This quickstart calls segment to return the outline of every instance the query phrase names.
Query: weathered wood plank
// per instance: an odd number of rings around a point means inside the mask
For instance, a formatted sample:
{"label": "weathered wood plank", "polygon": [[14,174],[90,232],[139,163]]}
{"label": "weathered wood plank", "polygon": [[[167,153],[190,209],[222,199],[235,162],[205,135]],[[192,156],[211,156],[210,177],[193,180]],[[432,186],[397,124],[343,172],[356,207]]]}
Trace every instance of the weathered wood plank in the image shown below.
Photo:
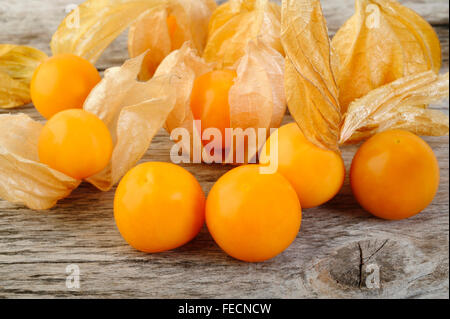
{"label": "weathered wood plank", "polygon": [[[112,210],[114,191],[102,193],[85,184],[51,211],[38,213],[0,200],[0,297],[72,297],[76,296],[119,297],[273,297],[288,298],[311,297],[423,297],[448,298],[448,204],[449,198],[448,137],[426,138],[437,154],[441,167],[442,178],[439,192],[434,202],[425,212],[411,219],[398,222],[387,222],[372,217],[361,209],[353,198],[347,180],[340,194],[331,202],[322,207],[305,211],[302,228],[296,241],[285,253],[271,261],[254,265],[244,264],[226,256],[214,243],[205,229],[191,244],[175,251],[154,255],[147,255],[135,251],[123,241],[114,224]],[[185,165],[198,179],[206,193],[229,167],[217,165]],[[366,264],[375,262],[381,269],[382,289],[367,289],[362,279],[361,250]],[[170,147],[167,133],[161,131],[143,161],[167,161]],[[65,266],[76,263],[81,269],[81,291],[71,291],[65,288]],[[344,157],[348,168],[356,146],[344,148]],[[372,257],[368,257],[383,244],[383,248]],[[37,114],[31,109],[24,109],[25,113]]]}
{"label": "weathered wood plank", "polygon": [[[434,149],[441,167],[441,182],[438,194],[431,206],[417,216],[408,220],[394,222],[380,221],[361,209],[352,196],[348,179],[339,195],[327,205],[304,212],[302,228],[294,244],[283,254],[268,262],[257,264],[246,264],[230,258],[219,249],[205,228],[193,242],[172,252],[150,255],[135,251],[123,241],[114,223],[112,210],[114,191],[102,193],[85,183],[55,208],[46,212],[35,212],[0,200],[0,297],[18,298],[35,297],[122,297],[195,298],[199,297],[222,298],[330,298],[334,297],[351,298],[448,298],[449,236],[449,137],[425,138]],[[18,42],[45,47],[68,0],[39,1],[35,0],[7,5],[0,1],[0,42]],[[416,1],[404,1],[436,24],[448,24],[448,3],[443,1]],[[183,165],[197,177],[204,190],[208,192],[216,180],[231,167],[218,165]],[[166,132],[161,131],[142,161],[169,161],[169,151],[172,145]],[[351,14],[352,1],[345,2],[340,11],[342,2],[326,0],[324,7],[333,24],[337,25]],[[66,289],[66,265],[77,264],[81,271],[81,290]],[[372,263],[379,266],[381,286],[378,290],[366,287],[367,272]],[[125,56],[119,41],[106,55],[103,64],[120,63]],[[443,44],[444,69],[448,69],[448,29],[438,27]],[[342,151],[348,169],[357,146],[348,146]],[[12,111],[26,113],[37,119],[42,120],[31,105]],[[448,100],[434,107],[448,112]],[[284,122],[293,121],[287,115]],[[0,114],[10,111],[0,110]]]}

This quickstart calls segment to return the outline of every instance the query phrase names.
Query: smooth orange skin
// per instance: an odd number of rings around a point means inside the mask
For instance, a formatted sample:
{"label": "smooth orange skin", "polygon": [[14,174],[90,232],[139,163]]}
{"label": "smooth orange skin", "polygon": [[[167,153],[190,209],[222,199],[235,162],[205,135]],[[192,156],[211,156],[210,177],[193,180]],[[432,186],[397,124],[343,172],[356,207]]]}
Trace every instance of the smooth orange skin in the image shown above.
{"label": "smooth orange skin", "polygon": [[113,143],[108,129],[104,123],[96,116],[83,110],[75,109],[59,112],[49,120],[41,131],[38,144],[38,150],[40,161],[50,167],[76,179],[81,180],[89,177],[103,170],[108,164],[111,158],[113,147]]}
{"label": "smooth orange skin", "polygon": [[[216,70],[205,74],[197,78],[194,83],[191,95],[191,109],[196,120],[201,120],[202,128],[202,133],[208,128],[216,128],[220,130],[223,138],[222,145],[225,148],[225,129],[230,127],[230,115],[229,94],[230,88],[234,85],[234,81],[237,76],[236,72],[233,70]],[[205,145],[211,142],[210,140],[203,141]]]}
{"label": "smooth orange skin", "polygon": [[363,144],[354,157],[350,174],[351,186],[355,197],[364,209],[378,217],[389,220],[399,220],[411,217],[421,212],[432,202],[438,190],[440,177],[438,161],[429,145],[419,137],[409,132],[401,130],[391,130],[375,135]]}
{"label": "smooth orange skin", "polygon": [[120,182],[115,195],[114,204],[114,215],[117,226],[122,236],[131,246],[140,251],[148,253],[156,253],[175,249],[191,241],[200,231],[204,224],[205,216],[205,196],[197,180],[186,170],[171,163],[148,162],[131,169]]}
{"label": "smooth orange skin", "polygon": [[94,66],[88,61],[75,55],[69,54],[60,54],[52,57],[41,63],[35,71],[30,86],[31,97],[34,105],[41,115],[49,120],[55,114],[64,110],[77,108],[81,109],[87,97],[91,91],[101,80],[100,74]]}
{"label": "smooth orange skin", "polygon": [[299,231],[302,217],[300,204],[295,191],[286,179],[280,174],[264,175],[259,173],[259,165],[246,165],[233,169],[218,180],[209,194],[206,205],[206,218],[207,226],[216,243],[229,255],[239,260],[247,262],[261,262],[275,257],[287,249],[295,239]]}
{"label": "smooth orange skin", "polygon": [[[321,205],[327,202],[336,196],[342,187],[345,179],[345,165],[341,156],[335,152],[322,149],[316,146],[307,140],[296,123],[291,123],[278,128],[278,172],[288,179],[296,191],[303,209],[313,208]],[[260,159],[261,164],[270,162],[270,146],[273,142],[274,136],[272,135],[267,141],[261,152]]]}

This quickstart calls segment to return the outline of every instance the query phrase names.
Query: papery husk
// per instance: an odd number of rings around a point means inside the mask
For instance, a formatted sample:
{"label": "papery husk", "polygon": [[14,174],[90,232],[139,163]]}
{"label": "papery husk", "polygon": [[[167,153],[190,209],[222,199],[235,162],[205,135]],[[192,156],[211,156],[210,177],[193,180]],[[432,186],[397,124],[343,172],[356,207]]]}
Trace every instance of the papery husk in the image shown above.
{"label": "papery husk", "polygon": [[114,148],[111,160],[107,167],[101,172],[86,180],[103,191],[108,191],[143,157],[150,145],[153,138],[162,127],[175,104],[175,95],[172,75],[156,77],[146,82],[138,82],[137,77],[141,69],[145,54],[127,61],[120,67],[114,67],[106,70],[103,80],[94,88],[86,100],[84,106],[85,110],[96,115],[107,125],[113,140]]}
{"label": "papery husk", "polygon": [[369,137],[378,132],[394,128],[401,128],[422,135],[429,135],[436,136],[448,134],[448,117],[440,111],[424,109],[423,105],[440,101],[449,95],[449,73],[442,75],[436,75],[432,70],[405,77],[372,91],[362,98],[351,103],[345,116],[340,139],[340,144],[357,142]]}
{"label": "papery husk", "polygon": [[213,14],[210,21],[208,40],[203,56],[207,62],[214,62],[218,63],[220,68],[232,67],[245,53],[245,49],[249,41],[258,39],[283,54],[283,49],[280,39],[280,32],[281,10],[278,4],[264,0],[229,0],[220,6]]}
{"label": "papery husk", "polygon": [[[70,53],[80,56],[95,64],[106,48],[124,31],[130,26],[129,49],[131,57],[135,57],[150,49],[155,52],[154,57],[147,57],[149,72],[151,74],[160,60],[167,55],[167,41],[171,41],[168,37],[166,21],[161,20],[161,12],[173,14],[176,16],[179,27],[175,35],[176,42],[174,46],[180,45],[189,39],[202,50],[206,42],[208,20],[216,6],[214,0],[87,0],[70,13],[60,25],[52,38],[51,45],[53,54]],[[146,80],[151,76],[143,71],[142,79]]]}
{"label": "papery husk", "polygon": [[190,42],[186,42],[180,49],[173,52],[165,58],[158,68],[155,73],[155,77],[162,76],[172,76],[174,80],[173,86],[175,91],[176,102],[173,110],[168,117],[165,126],[166,130],[170,133],[175,129],[180,128],[186,129],[190,135],[190,141],[183,140],[178,142],[182,143],[183,148],[189,152],[189,158],[202,151],[202,145],[200,133],[197,129],[193,129],[193,125],[194,117],[190,105],[190,99],[195,79],[200,76],[213,70],[215,64],[207,63],[200,57],[198,52]]}
{"label": "papery husk", "polygon": [[374,89],[406,76],[432,70],[437,73],[441,66],[441,50],[439,40],[431,25],[416,13],[410,9],[403,6],[394,0],[356,0],[356,12],[337,33],[333,39],[332,44],[339,59],[340,68],[336,75],[340,92],[340,102],[344,112],[348,105],[356,99],[362,97]]}
{"label": "papery husk", "polygon": [[88,0],[80,4],[76,9],[69,13],[60,25],[51,40],[51,48],[53,54],[71,53],[82,57],[94,64],[108,46],[144,12],[152,8],[159,6],[165,6],[169,0]]}
{"label": "papery husk", "polygon": [[[152,77],[156,69],[161,62],[171,51],[171,42],[167,24],[167,12],[166,8],[153,8],[142,14],[130,28],[128,39],[128,49],[130,57],[135,57],[150,49],[152,53],[147,55],[143,63],[143,67],[139,76],[140,80],[147,80]],[[152,29],[152,33],[148,32]]]}
{"label": "papery husk", "polygon": [[[170,52],[181,47],[186,41],[190,41],[199,52],[203,51],[206,44],[209,20],[213,12],[217,6],[214,0],[170,0],[163,6],[159,6],[148,10],[140,15],[136,21],[131,25],[128,40],[128,48],[130,57],[135,57],[148,50],[152,53],[147,56],[140,76],[140,80],[147,80],[153,75],[157,67]],[[167,21],[169,15],[175,17],[177,24],[177,28],[173,37],[170,36]]]}
{"label": "papery husk", "polygon": [[431,109],[426,109],[422,107],[412,106],[402,106],[386,114],[381,118],[376,121],[372,119],[368,120],[364,127],[356,131],[344,144],[356,144],[365,140],[378,133],[388,130],[397,129],[406,130],[420,136],[444,136],[449,134],[449,118],[442,111]]}
{"label": "papery husk", "polygon": [[389,129],[400,129],[409,131],[420,136],[444,136],[449,134],[449,117],[441,111],[432,109],[425,109],[421,107],[409,106],[401,106],[396,111],[391,113],[393,116],[387,121],[381,124],[378,132]]}
{"label": "papery husk", "polygon": [[35,70],[39,64],[49,57],[43,52],[37,49],[31,47],[11,44],[0,44],[0,71],[7,74],[15,80],[20,81],[26,84],[30,84],[32,78]]}
{"label": "papery husk", "polygon": [[217,5],[215,0],[170,0],[168,8],[168,13],[174,16],[176,19],[178,27],[174,35],[174,43],[172,43],[172,50],[179,49],[187,41],[192,42],[193,46],[200,52],[203,52],[206,45],[208,34],[208,27],[211,16],[216,9]]}
{"label": "papery husk", "polygon": [[47,58],[46,54],[36,49],[26,46],[7,44],[0,44],[0,109],[2,108],[6,109],[24,105],[31,102],[30,91],[29,87],[34,71],[39,64]]}
{"label": "papery husk", "polygon": [[[230,113],[230,128],[240,128],[244,130],[248,128],[260,128],[267,129],[279,126],[285,113],[286,107],[283,82],[283,68],[284,60],[282,55],[264,43],[250,41],[243,56],[236,64],[237,77],[234,84],[230,89],[229,95]],[[177,101],[176,106],[168,118],[165,126],[169,132],[180,127],[188,130],[191,138],[189,145],[185,144],[183,148],[190,151],[191,158],[196,154],[201,154],[203,147],[199,130],[193,128],[194,117],[191,110],[190,101],[193,85],[196,78],[206,73],[214,70],[215,65],[206,62],[198,56],[198,52],[187,42],[181,49],[170,54],[161,64],[155,74],[157,76],[172,74],[178,79],[176,87]],[[248,150],[251,159],[256,153],[257,149]],[[257,141],[262,143],[266,141]]]}
{"label": "papery husk", "polygon": [[57,201],[68,196],[80,183],[80,182],[41,163],[38,156],[38,139],[43,126],[24,114],[17,114],[15,115],[5,114],[0,116],[0,198],[4,199],[13,203],[24,205],[31,209],[38,210],[42,210],[49,209],[55,205]]}
{"label": "papery husk", "polygon": [[266,129],[266,135],[264,139],[257,139],[256,145],[246,145],[246,159],[253,159],[262,147],[268,137],[270,128],[279,128],[286,111],[286,99],[283,81],[284,77],[284,58],[279,52],[272,48],[262,41],[250,41],[247,46],[244,56],[237,62],[237,77],[235,83],[230,89],[229,95],[230,113],[230,127],[234,129],[238,128],[247,129]]}
{"label": "papery husk", "polygon": [[0,109],[8,109],[13,108],[27,104],[31,102],[30,91],[29,86],[22,82],[14,80],[6,73],[0,72]]}
{"label": "papery husk", "polygon": [[282,28],[281,39],[285,50],[286,58],[285,80],[286,94],[289,110],[304,134],[311,142],[322,148],[338,151],[339,132],[342,116],[338,96],[338,90],[334,75],[334,65],[332,61],[332,52],[328,35],[328,31],[319,0],[284,0],[282,6]]}

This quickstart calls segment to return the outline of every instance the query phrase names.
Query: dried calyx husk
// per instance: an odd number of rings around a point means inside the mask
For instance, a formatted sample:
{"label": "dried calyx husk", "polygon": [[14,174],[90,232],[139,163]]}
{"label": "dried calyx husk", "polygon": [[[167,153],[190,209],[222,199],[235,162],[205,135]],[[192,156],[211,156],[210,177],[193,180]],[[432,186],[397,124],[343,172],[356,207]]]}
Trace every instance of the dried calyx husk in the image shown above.
{"label": "dried calyx husk", "polygon": [[[307,138],[313,143],[322,148],[339,151],[340,145],[360,141],[369,137],[378,132],[393,128],[401,128],[422,135],[448,135],[448,116],[439,111],[427,109],[426,105],[448,97],[449,91],[448,73],[444,75],[437,75],[440,65],[440,54],[436,53],[439,45],[430,26],[421,18],[393,0],[385,1],[357,1],[357,9],[369,3],[377,6],[380,11],[380,27],[384,28],[385,37],[395,38],[401,42],[395,49],[403,52],[396,58],[388,62],[388,66],[384,64],[396,51],[387,44],[383,44],[384,39],[373,30],[367,27],[367,18],[363,18],[361,12],[350,19],[333,41],[337,47],[336,52],[329,39],[327,27],[319,0],[284,0],[282,7],[282,29],[281,38],[286,54],[286,66],[285,77],[286,95],[290,112]],[[386,53],[381,60],[378,50],[386,50],[385,46],[395,51]],[[371,77],[378,80],[367,85],[366,79]],[[411,37],[416,37],[416,46],[411,43]],[[351,85],[343,85],[346,77]],[[396,67],[402,69],[403,73],[395,72]],[[415,55],[424,58],[415,60]],[[389,22],[390,29],[383,24]],[[357,29],[355,25],[368,30]],[[389,71],[397,76],[388,75]],[[358,92],[359,82],[362,86]],[[401,54],[402,60],[398,61]]]}
{"label": "dried calyx husk", "polygon": [[[156,77],[146,82],[141,82],[137,80],[145,54],[126,61],[123,66],[111,68],[105,71],[105,77],[93,90],[85,102],[84,109],[96,115],[103,120],[109,129],[114,142],[114,149],[111,161],[103,171],[87,180],[101,190],[107,191],[131,168],[140,160],[147,150],[154,136],[163,125],[168,115],[172,110],[175,104],[175,94],[173,88],[177,79],[170,76]],[[0,197],[14,203],[23,204],[32,209],[40,210],[52,208],[57,201],[68,196],[81,182],[65,175],[41,163],[38,156],[38,139],[43,126],[38,122],[23,114],[9,115],[0,115]]]}
{"label": "dried calyx husk", "polygon": [[218,63],[220,67],[232,67],[245,53],[248,41],[257,39],[261,42],[283,54],[283,50],[280,39],[281,23],[281,9],[278,4],[267,0],[229,0],[217,8],[213,14],[209,23],[208,40],[203,56],[207,62],[214,62]]}
{"label": "dried calyx husk", "polygon": [[30,84],[34,71],[39,64],[47,58],[46,54],[32,47],[8,44],[0,44],[0,108],[8,109],[24,105],[31,102],[30,91]]}
{"label": "dried calyx husk", "polygon": [[25,114],[4,114],[0,116],[0,197],[11,202],[18,204],[23,204],[32,209],[40,210],[44,209],[48,209],[55,205],[57,201],[69,195],[73,189],[77,188],[80,182],[39,162],[38,151],[38,141],[43,125],[35,121]]}
{"label": "dried calyx husk", "polygon": [[[157,65],[163,60],[166,55],[186,41],[192,41],[202,51],[206,43],[208,22],[211,15],[216,6],[214,0],[87,0],[79,6],[65,18],[52,38],[51,45],[53,54],[66,53],[72,53],[85,58],[94,64],[109,45],[124,31],[129,27],[129,52],[131,57],[135,57],[149,50],[153,53],[144,60],[141,80],[146,80],[150,78]],[[172,18],[170,24],[168,20],[169,15]]]}
{"label": "dried calyx husk", "polygon": [[116,67],[106,70],[103,80],[94,88],[84,104],[84,109],[98,116],[109,128],[114,144],[114,149],[110,163],[103,171],[86,180],[103,191],[108,191],[142,158],[148,149],[154,136],[163,126],[168,116],[175,106],[175,87],[179,80],[171,75],[157,76],[146,82],[137,81],[137,77],[141,69],[146,53],[129,60],[120,67]]}
{"label": "dried calyx husk", "polygon": [[140,78],[145,81],[152,76],[158,66],[167,55],[174,50],[179,49],[185,41],[190,41],[199,52],[203,52],[207,40],[208,24],[212,13],[217,7],[215,0],[194,0],[190,1],[182,0],[172,0],[162,5],[148,10],[140,15],[136,21],[131,25],[128,38],[128,48],[130,57],[134,57],[148,50],[152,53],[146,56]]}
{"label": "dried calyx husk", "polygon": [[372,90],[398,79],[409,75],[431,70],[438,73],[441,67],[441,49],[438,37],[431,25],[415,12],[393,0],[356,0],[355,7],[355,14],[341,27],[332,40],[332,44],[338,58],[340,67],[336,75],[340,93],[340,103],[345,108],[356,99],[364,96]]}
{"label": "dried calyx husk", "polygon": [[[236,70],[237,77],[229,92],[230,118],[230,128],[234,129],[238,128],[245,130],[249,128],[256,129],[265,129],[276,128],[280,125],[286,110],[286,105],[283,82],[284,60],[283,56],[277,51],[261,41],[248,41],[244,56],[240,58],[232,69]],[[195,79],[200,76],[217,68],[217,64],[205,62],[190,43],[185,43],[182,48],[172,53],[164,60],[156,71],[155,76],[170,75],[174,76],[179,80],[175,86],[176,92],[176,105],[166,121],[165,128],[170,132],[178,128],[185,128],[190,134],[190,141],[180,141],[184,150],[190,151],[191,158],[195,154],[201,154],[203,147],[201,134],[198,130],[193,128],[194,117],[190,105],[191,93]],[[246,149],[246,158],[252,158],[258,152],[258,143],[263,143],[265,139]],[[224,159],[233,162],[232,158]]]}
{"label": "dried calyx husk", "polygon": [[320,2],[304,0],[300,1],[288,0],[283,2],[282,40],[286,55],[285,83],[287,100],[290,112],[301,128],[306,137],[314,143],[324,148],[338,150],[338,145],[340,125],[342,117],[339,102],[339,95],[332,64],[332,55],[327,26],[323,17]]}
{"label": "dried calyx husk", "polygon": [[442,75],[437,75],[432,71],[425,72],[408,76],[400,79],[370,92],[365,96],[351,103],[345,115],[340,135],[340,144],[358,142],[377,133],[388,129],[401,128],[420,135],[442,136],[448,134],[448,117],[439,111],[425,108],[422,105],[442,100],[449,95],[449,73]]}
{"label": "dried calyx husk", "polygon": [[[200,132],[193,130],[193,117],[190,105],[190,97],[194,81],[199,76],[217,68],[219,63],[208,63],[201,57],[206,43],[207,21],[217,5],[209,0],[183,1],[165,0],[88,0],[82,4],[64,20],[52,40],[52,53],[73,53],[95,62],[110,43],[130,25],[129,44],[130,54],[138,56],[127,61],[120,67],[114,67],[106,70],[103,79],[92,91],[85,102],[84,109],[96,115],[107,125],[114,143],[114,149],[110,163],[104,170],[86,180],[102,191],[108,191],[131,168],[143,157],[156,133],[164,126],[170,131],[183,126],[192,132],[191,138],[198,143],[191,143],[188,147],[198,145],[202,149]],[[60,199],[67,197],[81,182],[65,175],[39,162],[38,153],[38,138],[43,125],[24,114],[0,115],[0,196],[6,200],[39,210],[52,208]],[[249,128],[268,128],[280,126],[286,107],[283,81],[284,59],[268,38],[273,37],[271,32],[265,37],[247,38],[243,54],[231,68],[236,70],[237,77],[229,95],[231,120],[230,127]],[[154,54],[158,49],[148,42],[148,35],[154,35],[154,29],[144,31],[155,16],[160,20],[159,29],[166,18],[166,40],[170,40],[170,51],[185,42],[181,48],[170,53]],[[176,20],[175,32],[168,21],[171,15]],[[152,68],[159,64],[158,58],[163,60],[152,77]],[[168,42],[159,39],[158,45]],[[256,153],[257,149],[252,149],[247,152]]]}

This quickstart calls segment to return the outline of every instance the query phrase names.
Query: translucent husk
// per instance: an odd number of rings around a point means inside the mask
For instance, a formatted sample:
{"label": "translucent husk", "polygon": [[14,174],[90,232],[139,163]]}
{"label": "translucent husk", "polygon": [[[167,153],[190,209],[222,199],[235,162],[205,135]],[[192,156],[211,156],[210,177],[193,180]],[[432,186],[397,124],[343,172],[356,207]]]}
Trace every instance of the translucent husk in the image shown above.
{"label": "translucent husk", "polygon": [[0,109],[8,109],[20,106],[27,104],[31,102],[29,86],[22,82],[21,81],[17,81],[12,78],[6,73],[0,72]]}
{"label": "translucent husk", "polygon": [[163,16],[167,17],[168,12],[176,17],[179,26],[175,35],[175,42],[173,46],[181,45],[185,41],[190,40],[202,50],[205,44],[208,20],[216,6],[214,0],[87,0],[70,13],[59,26],[51,41],[52,54],[67,53],[72,53],[85,58],[94,64],[109,45],[124,31],[131,26],[129,37],[129,49],[131,57],[135,57],[150,49],[155,55],[147,58],[142,76],[144,80],[148,79],[157,64],[171,51],[168,44],[172,47],[171,40],[168,33],[166,20]]}
{"label": "translucent husk", "polygon": [[[235,83],[231,88],[229,93],[230,115],[230,127],[234,129],[266,129],[266,136],[262,139],[257,136],[256,144],[252,144],[244,145],[245,153],[244,161],[252,160],[264,144],[269,133],[269,129],[279,127],[286,111],[286,100],[283,83],[284,73],[284,60],[282,55],[262,41],[255,42],[250,40],[243,56],[236,64],[237,77]],[[236,154],[229,154],[228,162],[234,162],[232,157]]]}
{"label": "translucent husk", "polygon": [[[325,20],[318,0],[283,0],[282,41],[286,54],[286,64],[285,81],[287,100],[292,115],[307,138],[319,147],[339,151],[339,145],[358,142],[387,129],[399,128],[419,134],[436,136],[448,134],[448,117],[440,111],[427,109],[427,104],[436,102],[449,96],[448,73],[444,75],[436,75],[440,67],[439,43],[432,28],[414,12],[402,6],[393,0],[357,0],[358,12],[344,26],[333,41],[339,54],[335,55],[329,40]],[[384,37],[365,24],[368,4],[376,4],[381,13],[380,26],[384,31]],[[358,94],[365,92],[360,99],[347,98],[358,91],[341,84],[346,75],[353,86],[361,84],[363,88]],[[390,72],[396,76],[389,75],[369,89],[365,84],[365,79],[378,76],[384,72]],[[385,52],[382,60],[379,52],[373,52],[369,48],[377,48],[381,50],[393,49],[389,54]],[[389,46],[391,37],[401,43],[395,48]],[[396,54],[403,57],[390,60],[386,66],[382,63]],[[336,77],[342,82],[335,82]]]}
{"label": "translucent husk", "polygon": [[441,65],[441,52],[439,40],[432,27],[421,17],[413,11],[403,6],[394,0],[356,0],[356,12],[337,33],[333,39],[332,43],[339,59],[340,69],[337,75],[338,86],[340,90],[340,101],[345,111],[348,105],[356,99],[365,95],[372,90],[405,76],[431,70],[439,72]]}
{"label": "translucent husk", "polygon": [[0,197],[13,203],[25,205],[31,209],[40,210],[48,209],[54,206],[58,200],[66,197],[78,186],[80,182],[59,172],[54,170],[39,162],[38,153],[38,141],[41,130],[43,126],[26,115],[22,114],[12,115],[11,114],[0,115]]}
{"label": "translucent husk", "polygon": [[[203,52],[204,48],[206,44],[209,20],[212,13],[217,6],[214,0],[193,0],[189,1],[181,0],[171,0],[164,6],[159,6],[148,10],[140,15],[136,21],[131,25],[128,40],[128,48],[130,57],[134,57],[148,50],[152,53],[145,59],[140,79],[145,80],[149,79],[154,73],[157,67],[170,52],[181,47],[185,41],[190,41],[199,52]],[[167,21],[169,16],[174,16],[177,26],[172,37],[170,34]]]}
{"label": "translucent husk", "polygon": [[30,91],[29,87],[34,71],[39,64],[47,58],[46,54],[36,49],[30,47],[8,44],[0,44],[0,109],[2,108],[6,109],[21,106],[31,102]]}
{"label": "translucent husk", "polygon": [[[244,130],[248,128],[261,128],[266,129],[279,127],[286,109],[286,104],[283,85],[283,57],[275,50],[263,43],[250,41],[243,57],[239,60],[234,68],[237,72],[237,77],[229,93],[230,115],[230,128],[240,128]],[[203,147],[199,130],[193,128],[194,117],[190,107],[190,98],[193,85],[196,78],[215,69],[215,65],[206,62],[198,56],[198,52],[187,42],[181,49],[170,54],[160,65],[155,75],[175,75],[179,80],[176,90],[177,100],[176,106],[169,116],[165,126],[169,132],[179,128],[184,128],[189,131],[191,140],[182,147],[186,150],[190,150],[191,157],[195,154],[201,154]],[[257,149],[248,150],[250,158],[256,154]]]}
{"label": "translucent husk", "polygon": [[[175,94],[173,87],[177,85],[177,79],[171,75],[156,77],[146,82],[137,82],[137,76],[141,68],[145,54],[136,58],[126,61],[123,66],[111,68],[105,71],[104,79],[95,87],[85,102],[84,109],[96,115],[103,120],[109,129],[114,142],[114,148],[112,158],[109,164],[103,171],[87,180],[101,190],[108,191],[130,169],[137,164],[147,150],[154,136],[162,127],[175,104]],[[23,204],[32,209],[48,209],[54,206],[57,201],[69,195],[71,191],[79,185],[80,181],[75,180],[39,162],[38,151],[38,140],[43,125],[22,114],[16,115],[0,115],[0,197],[14,203]]]}
{"label": "translucent husk", "polygon": [[158,76],[146,82],[141,82],[137,80],[145,54],[126,61],[123,66],[111,68],[105,71],[104,79],[94,88],[84,104],[84,109],[98,116],[108,126],[115,146],[110,163],[103,171],[86,180],[101,190],[107,191],[123,177],[125,173],[138,163],[149,147],[153,138],[163,125],[175,104],[175,93],[173,89],[177,81],[172,75]]}
{"label": "translucent husk", "polygon": [[439,111],[426,109],[423,105],[440,101],[449,94],[449,73],[439,76],[430,70],[426,72],[405,77],[372,91],[362,98],[351,103],[345,116],[341,132],[340,143],[354,143],[386,129],[401,128],[422,135],[440,136],[448,134],[448,116]]}
{"label": "translucent husk", "polygon": [[[128,49],[130,57],[135,57],[150,49],[152,53],[147,55],[139,79],[146,80],[152,77],[157,67],[161,62],[171,51],[172,46],[167,25],[167,8],[153,8],[143,13],[134,23],[130,28],[128,39]],[[152,33],[147,31],[152,29]]]}
{"label": "translucent husk", "polygon": [[333,71],[331,49],[327,28],[319,1],[297,0],[283,0],[282,41],[286,55],[285,85],[288,104],[290,112],[299,125],[306,137],[312,142],[322,148],[338,150],[339,131],[341,120],[341,112],[338,99],[338,91]]}
{"label": "translucent husk", "polygon": [[166,4],[168,2],[164,0],[87,0],[66,16],[53,36],[51,42],[51,48],[54,55],[62,53],[71,53],[85,58],[92,63],[96,62],[106,48],[124,31],[144,12],[149,9]]}
{"label": "translucent husk", "polygon": [[258,40],[273,48],[283,55],[283,50],[280,39],[281,19],[281,10],[278,4],[265,0],[229,0],[223,4],[213,13],[209,25],[209,32],[207,44],[203,56],[207,62],[217,62],[221,68],[229,67],[233,67],[238,60],[244,55],[247,45],[250,40]]}
{"label": "translucent husk", "polygon": [[344,144],[355,144],[365,140],[378,133],[390,129],[400,129],[409,131],[420,136],[441,136],[448,135],[449,131],[449,118],[440,111],[431,109],[424,109],[423,107],[411,106],[404,106],[397,108],[395,112],[390,112],[386,114],[382,118],[375,121],[369,119],[364,127],[356,131]]}

